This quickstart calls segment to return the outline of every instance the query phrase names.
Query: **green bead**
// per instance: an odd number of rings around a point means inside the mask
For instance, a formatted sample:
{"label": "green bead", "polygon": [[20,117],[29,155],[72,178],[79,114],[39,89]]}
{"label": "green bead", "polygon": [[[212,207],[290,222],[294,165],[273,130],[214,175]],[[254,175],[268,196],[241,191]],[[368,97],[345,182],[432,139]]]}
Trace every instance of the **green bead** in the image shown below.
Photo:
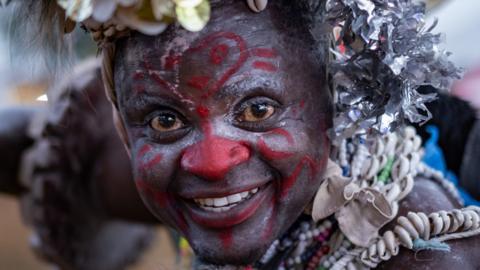
{"label": "green bead", "polygon": [[390,176],[394,161],[394,159],[393,158],[389,158],[385,166],[380,173],[378,177],[378,181],[386,183]]}

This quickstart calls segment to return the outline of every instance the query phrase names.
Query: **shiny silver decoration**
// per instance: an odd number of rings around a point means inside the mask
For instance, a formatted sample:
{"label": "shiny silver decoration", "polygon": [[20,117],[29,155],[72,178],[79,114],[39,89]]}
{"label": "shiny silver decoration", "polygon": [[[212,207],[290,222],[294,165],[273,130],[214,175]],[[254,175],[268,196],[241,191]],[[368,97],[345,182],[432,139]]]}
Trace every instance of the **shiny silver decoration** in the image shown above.
{"label": "shiny silver decoration", "polygon": [[336,114],[331,136],[336,146],[344,139],[363,134],[384,134],[392,131],[406,120],[416,123],[427,121],[431,116],[424,104],[435,99],[435,95],[421,95],[416,89],[422,85],[431,85],[441,91],[448,90],[455,79],[460,78],[460,71],[447,59],[448,53],[438,47],[443,40],[442,36],[431,32],[435,25],[428,28],[425,24],[425,5],[417,1],[409,0],[326,0],[327,21],[334,27],[341,28],[336,47],[332,52],[335,56],[335,60],[331,67],[331,72],[335,83],[336,101]]}

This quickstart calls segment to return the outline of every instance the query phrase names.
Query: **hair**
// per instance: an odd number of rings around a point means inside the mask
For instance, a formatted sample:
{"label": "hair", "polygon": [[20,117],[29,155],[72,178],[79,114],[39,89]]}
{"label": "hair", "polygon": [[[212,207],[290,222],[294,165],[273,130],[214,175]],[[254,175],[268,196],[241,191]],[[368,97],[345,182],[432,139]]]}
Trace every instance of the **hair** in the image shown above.
{"label": "hair", "polygon": [[71,41],[69,36],[64,34],[67,30],[71,30],[72,22],[65,17],[65,11],[58,5],[56,0],[22,0],[20,1],[12,1],[11,6],[12,14],[9,19],[9,29],[8,34],[11,45],[12,52],[17,55],[22,55],[25,51],[42,54],[45,66],[53,73],[66,65],[71,58]]}

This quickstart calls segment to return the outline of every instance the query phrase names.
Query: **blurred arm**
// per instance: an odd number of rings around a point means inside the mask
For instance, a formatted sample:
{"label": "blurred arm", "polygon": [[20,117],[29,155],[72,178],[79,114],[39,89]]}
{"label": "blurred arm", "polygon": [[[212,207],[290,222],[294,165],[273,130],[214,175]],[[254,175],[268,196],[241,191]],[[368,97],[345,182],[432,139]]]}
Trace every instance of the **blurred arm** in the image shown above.
{"label": "blurred arm", "polygon": [[27,134],[27,132],[30,121],[35,113],[40,110],[37,108],[15,107],[17,108],[8,108],[0,110],[0,192],[7,193],[13,195],[19,195],[23,189],[18,180],[18,176],[21,159],[23,151],[32,145],[33,141]]}

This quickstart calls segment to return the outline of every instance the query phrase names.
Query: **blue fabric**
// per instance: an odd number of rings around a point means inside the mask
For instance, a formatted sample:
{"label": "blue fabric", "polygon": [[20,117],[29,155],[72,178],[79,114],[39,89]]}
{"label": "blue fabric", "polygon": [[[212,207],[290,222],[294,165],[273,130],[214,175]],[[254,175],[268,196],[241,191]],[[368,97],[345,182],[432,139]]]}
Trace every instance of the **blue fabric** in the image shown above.
{"label": "blue fabric", "polygon": [[462,188],[458,184],[458,179],[456,175],[452,172],[448,170],[446,164],[443,153],[441,149],[438,145],[439,132],[438,128],[432,125],[426,127],[427,132],[432,136],[426,141],[424,146],[425,154],[422,161],[432,168],[442,172],[447,180],[451,181],[459,191],[460,194],[465,203],[466,206],[473,205],[480,206],[480,202],[476,200]]}
{"label": "blue fabric", "polygon": [[427,241],[420,238],[417,239],[413,241],[413,251],[431,250],[449,252],[451,251],[450,246],[447,244],[434,239],[429,240]]}

